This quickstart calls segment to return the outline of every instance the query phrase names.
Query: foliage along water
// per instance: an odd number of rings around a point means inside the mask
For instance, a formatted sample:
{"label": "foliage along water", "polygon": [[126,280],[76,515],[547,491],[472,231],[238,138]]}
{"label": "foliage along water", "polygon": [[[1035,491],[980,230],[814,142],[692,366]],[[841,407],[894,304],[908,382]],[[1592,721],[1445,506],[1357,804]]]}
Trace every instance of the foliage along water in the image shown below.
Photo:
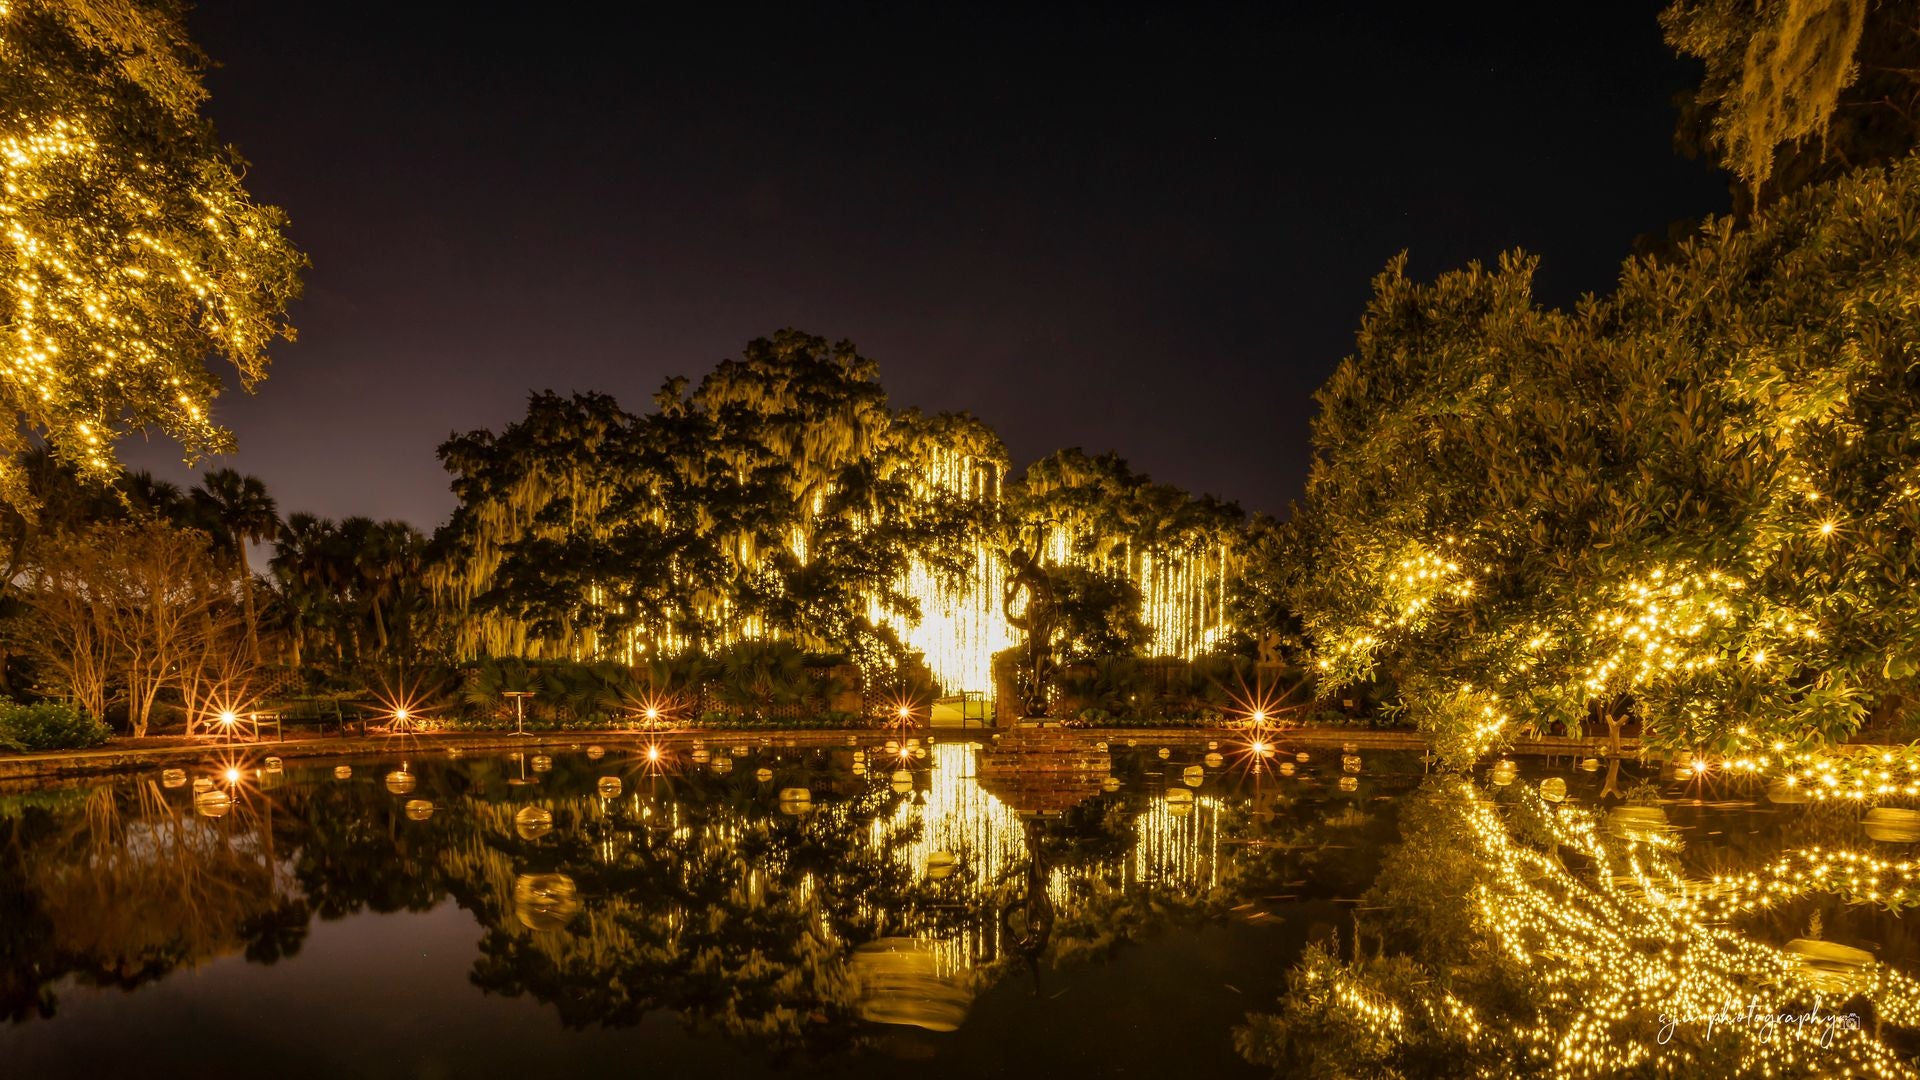
{"label": "foliage along water", "polygon": [[[786,749],[757,739],[747,746],[677,747],[657,766],[639,751],[359,760],[271,770],[258,758],[186,771],[0,797],[0,1061],[34,1077],[257,1066],[285,1076],[577,1075],[645,1063],[684,1075],[1082,1073],[1261,1075],[1235,1048],[1289,1071],[1513,1072],[1672,1065],[1681,1072],[1903,1065],[1920,946],[1898,916],[1916,897],[1896,883],[1920,826],[1858,807],[1781,805],[1675,780],[1557,767],[1517,777],[1426,777],[1417,756],[1319,750],[1252,775],[1232,754],[1211,765],[1203,748],[1114,747],[1113,785],[976,780],[976,747],[943,741],[900,776],[877,748]],[[1745,994],[1776,1015],[1818,1001],[1862,1024],[1819,1040],[1813,1028],[1694,1022],[1702,1003]],[[1875,898],[1855,861],[1838,872],[1835,851],[1888,862]],[[1567,783],[1564,803],[1539,797],[1547,775]],[[1815,850],[1829,856],[1820,885],[1808,885]]]}

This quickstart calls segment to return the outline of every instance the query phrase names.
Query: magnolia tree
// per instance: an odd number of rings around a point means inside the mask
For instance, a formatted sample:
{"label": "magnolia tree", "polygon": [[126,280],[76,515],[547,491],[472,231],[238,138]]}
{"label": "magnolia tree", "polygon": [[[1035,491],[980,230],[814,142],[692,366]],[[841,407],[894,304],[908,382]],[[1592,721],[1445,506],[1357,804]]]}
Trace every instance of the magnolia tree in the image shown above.
{"label": "magnolia tree", "polygon": [[1389,670],[1399,677],[1408,712],[1455,756],[1471,757],[1524,724],[1638,717],[1651,742],[1737,754],[1784,742],[1838,740],[1876,710],[1896,712],[1914,691],[1920,645],[1920,394],[1912,343],[1920,339],[1920,161],[1803,190],[1740,228],[1715,221],[1668,259],[1627,263],[1615,293],[1562,311],[1542,308],[1531,297],[1532,260],[1517,255],[1417,284],[1395,262],[1380,278],[1352,355],[1321,391],[1307,504],[1313,563],[1290,591],[1329,689]]}

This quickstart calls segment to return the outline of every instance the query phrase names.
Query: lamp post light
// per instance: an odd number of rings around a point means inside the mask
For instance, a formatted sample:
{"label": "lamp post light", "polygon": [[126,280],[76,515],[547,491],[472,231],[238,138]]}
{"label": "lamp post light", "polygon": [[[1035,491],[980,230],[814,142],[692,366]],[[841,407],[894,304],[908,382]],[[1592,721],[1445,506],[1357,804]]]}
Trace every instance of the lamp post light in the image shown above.
{"label": "lamp post light", "polygon": [[519,690],[502,691],[502,696],[513,699],[516,707],[516,729],[509,734],[516,736],[526,736],[530,734],[524,731],[524,700],[533,696],[533,691]]}

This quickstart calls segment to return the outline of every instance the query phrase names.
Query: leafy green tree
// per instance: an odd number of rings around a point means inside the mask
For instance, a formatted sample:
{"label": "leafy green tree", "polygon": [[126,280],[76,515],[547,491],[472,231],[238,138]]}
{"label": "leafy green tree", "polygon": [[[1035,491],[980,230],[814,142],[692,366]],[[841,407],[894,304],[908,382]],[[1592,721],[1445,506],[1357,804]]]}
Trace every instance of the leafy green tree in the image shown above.
{"label": "leafy green tree", "polygon": [[[0,137],[11,149],[0,169],[8,194],[0,208],[8,271],[0,288],[10,322],[0,350],[0,400],[14,416],[1,447],[17,451],[37,432],[59,457],[102,482],[114,477],[113,442],[128,431],[155,427],[182,442],[190,454],[229,449],[232,437],[213,423],[209,409],[222,384],[206,358],[228,359],[248,389],[265,376],[269,343],[293,335],[283,318],[305,260],[282,235],[286,220],[280,210],[254,203],[241,184],[242,164],[199,111],[207,95],[198,77],[205,61],[183,32],[178,4],[125,0],[21,0],[0,11],[0,42],[10,59],[0,73],[0,98],[8,102]],[[0,472],[0,491],[10,501],[30,506],[26,478],[10,462]]]}
{"label": "leafy green tree", "polygon": [[1584,724],[1590,716],[1638,715],[1652,741],[1734,753],[1787,741],[1842,739],[1874,708],[1911,698],[1920,647],[1916,607],[1915,396],[1900,345],[1915,330],[1897,297],[1919,264],[1920,168],[1910,162],[1804,190],[1739,229],[1719,221],[1662,262],[1628,262],[1615,292],[1566,312],[1541,308],[1531,298],[1531,262],[1517,256],[1417,285],[1395,263],[1379,280],[1354,353],[1321,391],[1307,504],[1314,542],[1313,569],[1293,592],[1329,690],[1384,669],[1399,675],[1413,715],[1467,757],[1526,723]]}

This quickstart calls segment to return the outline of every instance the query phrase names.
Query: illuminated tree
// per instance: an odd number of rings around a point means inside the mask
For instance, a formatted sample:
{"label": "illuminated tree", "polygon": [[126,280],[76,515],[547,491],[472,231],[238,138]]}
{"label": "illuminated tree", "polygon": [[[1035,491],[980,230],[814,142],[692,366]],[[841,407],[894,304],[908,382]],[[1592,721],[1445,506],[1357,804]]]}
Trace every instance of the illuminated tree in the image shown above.
{"label": "illuminated tree", "polygon": [[1531,262],[1516,257],[1416,285],[1395,264],[1379,280],[1356,350],[1321,391],[1308,500],[1315,544],[1312,571],[1294,592],[1328,689],[1386,670],[1399,675],[1415,718],[1467,757],[1527,722],[1579,723],[1632,710],[1655,742],[1734,752],[1779,739],[1837,740],[1859,726],[1871,708],[1911,697],[1920,649],[1914,546],[1920,532],[1912,430],[1919,407],[1901,344],[1917,330],[1901,297],[1920,268],[1920,162],[1808,189],[1738,230],[1721,221],[1660,263],[1629,262],[1613,295],[1564,312],[1540,308],[1530,297]]}
{"label": "illuminated tree", "polygon": [[966,569],[978,499],[936,495],[927,480],[927,440],[965,427],[888,411],[875,364],[844,344],[785,330],[748,344],[738,359],[723,361],[696,387],[675,378],[654,397],[656,412],[632,416],[605,395],[534,395],[525,418],[499,433],[476,432],[450,440],[440,449],[462,503],[437,540],[445,556],[430,570],[434,592],[456,628],[456,652],[559,658],[650,657],[752,637],[777,637],[818,652],[898,647],[885,616],[919,612],[902,587],[913,567],[931,565],[951,579]]}
{"label": "illuminated tree", "polygon": [[1146,654],[1191,657],[1220,644],[1229,633],[1227,603],[1240,569],[1239,554],[1246,516],[1237,505],[1153,482],[1113,452],[1091,457],[1078,448],[1067,448],[1034,462],[1008,491],[1006,517],[1009,544],[1038,546],[1037,556],[1047,565],[1076,568],[1128,582],[1139,595],[1138,614],[1149,632],[1137,645]]}
{"label": "illuminated tree", "polygon": [[[282,235],[284,215],[252,201],[240,183],[241,162],[198,111],[206,96],[198,77],[204,59],[185,37],[174,3],[143,4],[125,0],[22,0],[0,9],[0,98],[9,104],[0,122],[0,217],[8,270],[0,287],[8,318],[0,342],[0,399],[14,416],[4,448],[19,449],[36,433],[63,458],[101,480],[113,478],[113,441],[130,430],[156,427],[182,442],[190,454],[228,449],[232,438],[212,422],[209,405],[222,386],[206,358],[220,356],[233,364],[248,389],[265,376],[268,344],[293,333],[283,317],[304,261]],[[10,466],[0,470],[0,488],[11,502],[30,498],[23,475]]]}
{"label": "illuminated tree", "polygon": [[[1781,144],[1824,142],[1843,93],[1859,76],[1855,58],[1867,20],[1869,0],[1679,0],[1664,11],[1660,19],[1669,44],[1677,51],[1704,61],[1705,73],[1696,100],[1707,114],[1708,139],[1724,165],[1756,193],[1771,177]],[[1900,27],[1898,15],[1889,30],[1909,30],[1913,14],[1910,4],[1877,5],[1903,14],[1908,27]]]}

